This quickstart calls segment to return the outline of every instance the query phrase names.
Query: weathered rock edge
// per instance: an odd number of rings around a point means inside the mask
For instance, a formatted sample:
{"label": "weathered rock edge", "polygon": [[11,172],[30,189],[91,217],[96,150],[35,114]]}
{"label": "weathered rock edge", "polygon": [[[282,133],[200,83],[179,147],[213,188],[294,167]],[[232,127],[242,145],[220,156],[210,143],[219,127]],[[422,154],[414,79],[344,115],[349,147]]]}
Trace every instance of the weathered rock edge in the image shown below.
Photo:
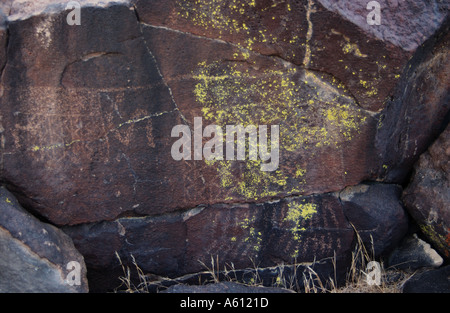
{"label": "weathered rock edge", "polygon": [[[251,203],[241,204],[218,204],[211,206],[202,206],[189,210],[148,217],[130,217],[97,223],[63,227],[64,231],[73,238],[75,245],[85,256],[89,271],[89,278],[92,288],[99,291],[112,290],[120,284],[118,277],[123,275],[123,270],[118,259],[132,270],[137,264],[142,271],[157,280],[161,277],[171,277],[165,283],[177,282],[177,277],[202,271],[213,262],[216,269],[233,268],[238,271],[248,268],[270,268],[285,264],[320,264],[321,275],[332,277],[334,270],[337,277],[344,277],[351,258],[351,253],[356,242],[354,231],[357,230],[365,245],[375,252],[374,258],[385,255],[397,245],[407,231],[408,221],[400,201],[401,189],[398,185],[376,184],[364,184],[359,186],[347,188],[341,192],[301,197],[290,197],[260,204]],[[268,287],[276,277],[275,271],[270,271],[264,282]],[[298,277],[307,267],[302,266]]]}
{"label": "weathered rock edge", "polygon": [[[0,282],[0,292],[9,293],[66,293],[89,292],[88,282],[86,276],[86,267],[83,256],[77,251],[70,237],[54,226],[41,222],[22,208],[13,195],[4,188],[0,187]],[[74,279],[74,283],[69,283],[66,279]],[[73,270],[78,271],[73,275],[68,274]],[[70,265],[71,261],[78,264]]]}

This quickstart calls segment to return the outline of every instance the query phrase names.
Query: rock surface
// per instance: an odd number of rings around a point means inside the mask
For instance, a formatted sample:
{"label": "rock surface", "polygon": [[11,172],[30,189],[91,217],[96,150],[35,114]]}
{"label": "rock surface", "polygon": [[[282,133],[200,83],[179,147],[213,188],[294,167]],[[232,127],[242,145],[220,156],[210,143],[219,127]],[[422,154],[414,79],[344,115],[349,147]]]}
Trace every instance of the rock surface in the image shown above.
{"label": "rock surface", "polygon": [[407,51],[412,51],[425,42],[441,24],[447,15],[448,5],[445,1],[408,0],[404,1],[395,1],[383,0],[377,1],[380,5],[382,11],[381,24],[374,27],[367,22],[367,5],[371,0],[354,1],[330,0],[318,0],[321,4],[332,11],[337,12],[342,16],[354,23],[367,32],[372,34],[382,41],[386,41]]}
{"label": "rock surface", "polygon": [[[330,192],[384,175],[386,171],[382,152],[389,140],[377,138],[379,132],[388,135],[398,129],[389,124],[379,129],[381,118],[396,113],[381,112],[409,64],[408,59],[416,51],[381,41],[313,0],[272,6],[263,1],[257,4],[242,2],[243,10],[223,6],[214,14],[215,3],[164,1],[136,1],[134,8],[125,3],[110,5],[86,5],[81,9],[82,21],[81,26],[69,26],[66,21],[68,11],[40,9],[58,7],[58,1],[43,1],[34,15],[21,16],[23,1],[11,1],[9,14],[6,64],[2,72],[1,122],[4,132],[2,178],[26,205],[59,226],[115,219],[127,215],[146,216],[188,209],[204,204],[262,201],[288,196]],[[249,124],[260,125],[281,124],[280,163],[277,171],[261,173],[257,162],[220,161],[209,163],[203,161],[173,161],[170,149],[175,140],[169,136],[174,125],[187,124],[192,128],[194,117],[202,117],[205,125]],[[448,105],[429,108],[433,114],[429,124],[439,128]],[[427,35],[437,29],[437,22],[429,26]],[[445,63],[436,61],[441,73]]]}
{"label": "rock surface", "polygon": [[[18,198],[22,205],[43,219],[64,228],[86,260],[94,289],[114,288],[121,271],[115,251],[125,260],[132,255],[145,272],[173,277],[202,270],[198,260],[208,261],[212,254],[243,269],[253,262],[269,267],[280,263],[307,262],[337,256],[340,266],[345,269],[355,240],[350,221],[366,235],[377,237],[377,254],[389,250],[404,232],[405,222],[398,196],[399,188],[389,184],[403,184],[415,161],[448,122],[449,103],[448,4],[440,1],[406,1],[395,6],[383,1],[383,26],[370,28],[364,21],[368,13],[364,1],[357,4],[320,0],[281,1],[183,1],[177,0],[81,1],[81,25],[68,25],[65,0],[11,0],[2,2],[0,8],[6,16],[5,30],[0,29],[0,179]],[[194,118],[202,118],[203,125],[280,125],[279,164],[273,172],[261,171],[262,160],[173,160],[171,148],[177,139],[170,136],[174,126],[183,125],[194,131]],[[370,186],[367,192],[346,194],[345,188],[365,181],[380,181],[390,186]]]}
{"label": "rock surface", "polygon": [[404,293],[450,293],[450,266],[446,266],[441,268],[424,272],[414,276],[405,283],[403,290]]}
{"label": "rock surface", "polygon": [[422,231],[427,237],[430,243],[448,260],[450,257],[450,213],[449,209],[450,197],[450,125],[447,128],[428,150],[428,151],[421,156],[419,162],[415,165],[413,176],[409,185],[404,192],[403,196],[403,200],[408,210],[420,227]]}
{"label": "rock surface", "polygon": [[338,197],[326,193],[326,195],[290,198],[263,204],[223,204],[196,208],[191,210],[154,217],[135,217],[121,218],[113,221],[65,227],[64,231],[72,237],[76,246],[85,257],[89,268],[90,282],[93,288],[97,286],[108,286],[112,289],[120,284],[117,278],[123,273],[115,256],[116,250],[125,264],[131,264],[130,256],[134,257],[137,263],[144,272],[161,276],[176,277],[205,270],[203,264],[209,265],[212,257],[220,262],[216,266],[221,269],[227,264],[233,263],[236,269],[250,268],[256,264],[260,267],[268,267],[280,264],[293,264],[295,260],[299,262],[311,262],[333,256],[335,251],[338,258],[339,264],[345,267],[346,261],[352,247],[353,232],[344,215]]}
{"label": "rock surface", "polygon": [[415,235],[405,238],[402,244],[393,251],[389,258],[389,267],[394,267],[400,269],[406,269],[413,270],[425,267],[438,268],[443,264],[443,260],[435,250],[431,248],[429,244],[419,238],[416,233]]}
{"label": "rock surface", "polygon": [[398,245],[408,230],[408,219],[400,201],[402,190],[400,186],[393,185],[377,184],[370,185],[364,184],[352,187],[348,187],[340,193],[340,198],[343,203],[344,213],[347,218],[355,228],[361,238],[366,249],[375,253],[375,257],[385,255]]}
{"label": "rock surface", "polygon": [[450,52],[448,48],[450,44],[450,18],[447,18],[438,32],[422,45],[418,49],[405,68],[402,76],[402,80],[397,87],[394,96],[380,116],[375,144],[379,147],[380,155],[383,155],[383,171],[380,175],[382,180],[388,182],[405,183],[414,165],[429,146],[446,128],[450,120],[449,110],[450,106]]}
{"label": "rock surface", "polygon": [[[89,276],[92,287],[103,286],[116,287],[120,284],[117,279],[123,272],[115,255],[116,250],[125,264],[131,264],[131,255],[145,273],[175,278],[179,276],[204,270],[204,264],[209,265],[211,258],[218,260],[217,268],[221,269],[232,261],[236,269],[253,267],[255,263],[260,267],[271,267],[281,264],[290,264],[316,261],[336,256],[338,272],[345,271],[355,241],[353,229],[349,223],[354,224],[364,238],[372,234],[376,245],[375,250],[380,253],[397,243],[406,230],[407,220],[400,202],[400,194],[398,185],[363,185],[358,188],[358,192],[345,192],[345,201],[341,201],[343,194],[334,193],[302,197],[294,197],[261,204],[249,204],[219,205],[200,207],[191,210],[154,217],[135,217],[121,218],[113,221],[65,227],[64,231],[72,237],[76,246],[85,257],[90,270]],[[355,209],[366,214],[354,214]],[[379,199],[383,199],[383,205],[379,205]]]}
{"label": "rock surface", "polygon": [[[88,283],[86,277],[86,268],[83,257],[75,248],[71,239],[60,230],[50,225],[41,222],[29,214],[20,206],[14,196],[1,186],[0,191],[0,286],[0,293],[24,293],[28,292],[43,293],[55,292],[59,293],[88,292]],[[79,272],[71,274],[73,270],[78,270],[69,263],[75,261],[79,265]],[[77,279],[79,277],[79,285]]]}

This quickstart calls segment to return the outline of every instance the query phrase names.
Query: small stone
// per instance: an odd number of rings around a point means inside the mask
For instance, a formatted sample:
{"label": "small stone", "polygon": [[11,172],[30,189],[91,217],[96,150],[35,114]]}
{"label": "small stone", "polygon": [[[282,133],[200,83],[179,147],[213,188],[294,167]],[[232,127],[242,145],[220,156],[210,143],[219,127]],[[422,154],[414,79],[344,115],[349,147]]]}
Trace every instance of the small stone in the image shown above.
{"label": "small stone", "polygon": [[394,267],[398,269],[409,269],[413,270],[424,267],[439,268],[443,263],[443,258],[427,243],[418,237],[417,234],[412,235],[412,236],[405,239],[401,246],[400,246],[394,250],[389,259],[389,266]]}

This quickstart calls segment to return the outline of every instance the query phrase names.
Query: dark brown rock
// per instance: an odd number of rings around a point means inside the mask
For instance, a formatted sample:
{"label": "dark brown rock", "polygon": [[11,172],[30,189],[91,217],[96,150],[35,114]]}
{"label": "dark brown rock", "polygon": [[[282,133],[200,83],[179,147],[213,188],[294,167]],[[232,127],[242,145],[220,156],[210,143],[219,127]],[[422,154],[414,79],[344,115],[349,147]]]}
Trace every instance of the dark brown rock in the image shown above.
{"label": "dark brown rock", "polygon": [[[88,292],[88,283],[86,277],[86,268],[83,257],[75,248],[71,238],[55,227],[41,222],[24,210],[11,193],[1,186],[0,191],[0,274],[0,292],[6,292],[23,293],[28,292],[43,293],[54,292],[58,293],[67,292]],[[69,265],[75,261],[78,265]]]}
{"label": "dark brown rock", "polygon": [[400,186],[384,184],[363,184],[353,187],[348,187],[340,193],[340,199],[342,200],[345,214],[350,223],[354,226],[367,250],[375,253],[375,257],[389,253],[393,248],[397,246],[405,235],[408,229],[408,219],[402,205],[401,200],[402,189]]}
{"label": "dark brown rock", "polygon": [[[64,14],[39,15],[9,23],[9,56],[3,73],[2,126],[12,130],[5,135],[2,177],[13,190],[20,191],[21,201],[46,218],[59,225],[112,220],[122,215],[152,215],[213,203],[263,200],[287,195],[318,193],[341,189],[347,184],[355,184],[369,175],[372,154],[364,152],[374,134],[376,119],[359,108],[350,96],[333,85],[333,78],[325,73],[322,78],[295,65],[288,66],[280,59],[258,55],[220,40],[209,40],[162,28],[139,25],[135,13],[124,6],[117,5],[106,8],[83,8],[82,15],[85,22],[79,27],[67,26]],[[288,123],[282,132],[281,161],[278,172],[264,173],[251,163],[229,161],[207,164],[203,161],[176,162],[171,158],[170,149],[175,140],[170,137],[172,126],[193,122],[194,116],[204,116],[205,124],[214,122],[220,125],[243,122],[239,114],[220,119],[207,113],[208,108],[213,115],[221,110],[237,110],[230,105],[247,106],[249,101],[263,105],[247,120],[255,125]],[[245,89],[241,95],[234,89],[225,90],[232,98],[223,98],[217,107],[211,104],[219,95],[206,81],[228,72],[227,89],[238,83]],[[314,154],[319,163],[328,164],[326,169],[306,162]],[[306,121],[292,114],[300,104]],[[206,88],[207,102],[199,98],[201,88]],[[277,84],[272,89],[266,79],[270,77]],[[53,52],[36,54],[37,47]],[[271,111],[269,121],[263,117],[267,110]],[[227,182],[237,179],[238,183],[231,187]],[[53,30],[48,33],[38,31],[42,28]],[[271,92],[259,93],[264,87]],[[36,72],[36,64],[43,68]],[[271,107],[265,106],[272,99]]]}
{"label": "dark brown rock", "polygon": [[[314,71],[306,71],[301,67],[276,58],[264,56],[220,40],[214,40],[152,25],[143,25],[143,33],[160,66],[161,71],[171,89],[175,101],[189,123],[197,116],[203,117],[204,124],[215,124],[220,126],[242,124],[264,125],[277,124],[284,125],[280,130],[280,168],[274,173],[261,173],[260,168],[249,163],[231,162],[217,162],[209,166],[203,166],[209,175],[211,201],[220,198],[229,201],[257,201],[294,194],[322,193],[339,190],[350,184],[356,184],[371,175],[371,166],[377,167],[373,152],[369,153],[377,122],[371,114],[359,108],[349,93],[339,89],[334,78],[327,74]],[[187,56],[191,62],[182,62]],[[237,184],[229,185],[233,180]],[[309,162],[313,157],[315,162]]]}
{"label": "dark brown rock", "polygon": [[[233,5],[227,6],[223,1],[205,2],[171,0],[166,2],[134,0],[142,22],[151,25],[160,26],[209,38],[223,40],[243,48],[265,55],[275,55],[295,64],[304,66],[309,69],[330,73],[339,82],[344,84],[362,107],[376,112],[383,108],[385,99],[390,96],[408,59],[420,44],[437,30],[445,17],[446,5],[433,0],[432,6],[435,10],[423,4],[406,4],[399,6],[383,5],[383,27],[374,27],[367,24],[366,17],[369,12],[365,7],[368,2],[346,3],[307,0],[274,4],[270,1],[249,2],[245,1],[235,1]],[[396,26],[398,19],[406,20],[410,23]],[[423,32],[411,32],[413,26],[420,28]],[[334,51],[331,59],[328,51]]]}
{"label": "dark brown rock", "polygon": [[414,172],[409,185],[405,190],[403,194],[403,200],[406,207],[417,223],[431,244],[445,257],[449,260],[450,254],[450,214],[449,210],[450,196],[450,125],[425,153],[421,155],[419,160],[414,169]]}
{"label": "dark brown rock", "polygon": [[392,100],[381,114],[375,143],[383,160],[379,177],[386,182],[405,183],[414,165],[418,160],[420,155],[425,152],[430,144],[443,132],[450,120],[450,53],[448,48],[450,44],[450,18],[447,18],[440,29],[421,46],[417,50],[414,56],[404,70],[402,75],[403,79],[399,84]]}
{"label": "dark brown rock", "polygon": [[[64,231],[72,237],[77,247],[86,258],[93,287],[108,286],[111,290],[119,285],[118,277],[124,274],[115,254],[117,250],[123,263],[132,268],[133,264],[132,256],[144,273],[175,278],[186,274],[200,272],[210,265],[212,257],[218,270],[233,263],[235,269],[251,268],[255,266],[267,268],[283,264],[293,264],[310,263],[328,258],[336,258],[338,272],[345,271],[355,240],[354,231],[349,222],[354,225],[369,248],[370,234],[374,238],[375,250],[378,254],[384,252],[397,243],[406,230],[407,222],[399,198],[400,192],[398,186],[381,185],[362,185],[356,188],[342,192],[340,198],[338,193],[290,198],[258,204],[220,204],[154,217],[135,217],[121,218],[111,222],[65,227]],[[328,263],[329,273],[333,272],[332,264]],[[325,271],[326,265],[320,268]]]}
{"label": "dark brown rock", "polygon": [[443,260],[435,250],[431,248],[429,244],[424,241],[415,234],[404,239],[402,243],[395,249],[389,257],[389,262],[387,266],[405,270],[414,270],[425,267],[434,268],[438,268],[443,264]]}
{"label": "dark brown rock", "polygon": [[154,217],[121,218],[111,222],[104,222],[96,224],[65,227],[64,231],[72,237],[76,246],[85,257],[89,268],[90,282],[93,288],[114,288],[119,286],[118,276],[124,275],[115,254],[117,250],[122,261],[132,267],[132,255],[143,272],[161,276],[177,277],[185,274],[199,272],[205,269],[203,264],[209,265],[212,256],[216,263],[217,268],[223,269],[225,265],[233,263],[236,269],[251,268],[256,264],[260,267],[266,267],[297,262],[312,262],[337,255],[338,266],[345,267],[352,248],[353,231],[343,214],[342,207],[337,196],[329,195],[302,197],[279,200],[271,203],[254,204],[216,205],[196,208],[191,210]]}
{"label": "dark brown rock", "polygon": [[[162,82],[156,65],[141,36],[134,12],[123,6],[114,6],[107,9],[99,8],[83,8],[84,23],[78,27],[69,27],[65,21],[65,14],[35,16],[23,21],[11,22],[9,26],[10,39],[8,61],[3,74],[4,93],[1,101],[4,106],[2,124],[3,128],[11,129],[4,137],[2,178],[15,190],[22,190],[20,200],[46,218],[57,224],[73,224],[114,218],[123,213],[152,202],[152,214],[177,208],[169,197],[164,196],[159,200],[146,191],[151,190],[161,195],[173,193],[183,195],[184,184],[165,183],[164,177],[176,177],[181,165],[170,158],[170,133],[172,126],[181,122],[180,115],[175,109],[167,88]],[[37,30],[47,27],[53,29],[48,38]],[[34,53],[36,47],[54,53]],[[33,64],[40,64],[42,70],[36,71]],[[184,200],[180,197],[177,204],[183,205]]]}
{"label": "dark brown rock", "polygon": [[[220,6],[215,20],[211,3],[136,1],[134,8],[126,3],[102,6],[93,5],[82,8],[83,23],[79,26],[69,26],[59,1],[43,1],[34,9],[41,14],[33,15],[17,3],[10,6],[8,52],[2,76],[3,95],[0,99],[4,136],[2,150],[2,178],[19,197],[23,204],[57,225],[70,225],[116,219],[122,216],[146,216],[188,209],[204,204],[263,201],[288,196],[326,193],[385,175],[384,159],[388,137],[399,128],[389,123],[380,135],[380,116],[374,113],[382,109],[415,50],[400,43],[395,45],[359,28],[337,13],[328,10],[318,2],[306,0],[290,4],[254,3],[242,2],[245,15],[240,8]],[[171,129],[180,123],[192,127],[194,117],[203,117],[204,126],[213,123],[223,127],[228,124],[281,125],[280,164],[276,171],[263,173],[253,162],[235,162],[173,161],[169,150],[176,139],[170,137]],[[431,110],[430,124],[441,124],[444,110],[437,106]],[[440,12],[425,34],[431,33],[441,19]],[[396,111],[382,114],[396,120]],[[402,158],[398,157],[398,165],[403,167]]]}
{"label": "dark brown rock", "polygon": [[[389,233],[391,227],[404,225],[396,191],[375,192],[344,204],[334,193],[367,180],[402,183],[418,155],[442,129],[448,113],[448,31],[442,4],[433,0],[427,8],[420,3],[383,8],[384,15],[409,20],[405,25],[397,26],[391,21],[376,29],[364,25],[364,4],[334,4],[329,1],[306,0],[275,3],[271,1],[142,1],[83,1],[81,26],[69,26],[66,21],[65,1],[43,0],[36,2],[3,1],[1,7],[7,16],[7,32],[0,35],[1,68],[0,103],[1,156],[0,179],[13,191],[26,208],[56,225],[64,226],[86,259],[95,289],[115,287],[121,271],[114,252],[127,261],[132,254],[145,272],[173,277],[201,270],[198,260],[208,261],[211,255],[218,255],[221,263],[231,262],[240,267],[250,267],[251,259],[266,267],[295,260],[308,262],[337,255],[345,268],[354,237],[347,217],[369,233],[376,228],[366,218],[381,218],[374,196],[388,196],[386,210],[393,216],[380,239],[381,251],[398,239],[399,233]],[[204,125],[280,125],[280,163],[274,172],[261,172],[261,161],[176,161],[171,157],[172,130],[175,125],[187,125],[193,131],[194,117],[202,117]],[[410,25],[419,25],[419,32]]]}

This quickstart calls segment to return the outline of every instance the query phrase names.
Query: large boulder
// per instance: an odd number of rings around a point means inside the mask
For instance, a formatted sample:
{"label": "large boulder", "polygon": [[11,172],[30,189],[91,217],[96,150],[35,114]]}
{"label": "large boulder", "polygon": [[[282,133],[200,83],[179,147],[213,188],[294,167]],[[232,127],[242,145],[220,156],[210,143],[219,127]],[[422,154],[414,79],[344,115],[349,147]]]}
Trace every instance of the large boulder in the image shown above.
{"label": "large boulder", "polygon": [[[385,137],[398,129],[396,125],[380,123],[382,118],[399,118],[386,105],[395,94],[396,85],[406,80],[410,65],[421,66],[407,61],[442,23],[445,16],[438,9],[432,24],[425,26],[424,37],[411,39],[415,44],[385,41],[348,20],[348,16],[312,0],[273,5],[264,1],[257,3],[242,1],[236,6],[219,5],[189,1],[135,1],[133,6],[126,2],[106,5],[87,0],[81,11],[81,25],[68,25],[66,19],[69,12],[61,1],[39,1],[31,8],[15,0],[3,10],[9,12],[6,62],[2,72],[1,122],[3,129],[8,129],[2,140],[3,162],[2,178],[26,206],[58,225],[69,225],[115,219],[121,216],[144,216],[189,209],[204,204],[262,201],[288,196],[337,191],[365,180],[381,178],[392,165],[385,163],[383,151],[390,141]],[[256,162],[216,161],[175,161],[171,156],[171,147],[177,139],[170,136],[174,125],[187,125],[193,130],[194,117],[203,117],[203,126],[213,123],[220,126],[231,124],[280,125],[280,164],[273,172],[261,172],[259,158]],[[432,106],[430,124],[440,126],[448,106]],[[420,26],[429,12],[424,10],[418,22]],[[447,65],[439,60],[435,67],[440,70]],[[406,118],[417,120],[414,110]],[[397,27],[385,30],[397,34]]]}
{"label": "large boulder", "polygon": [[198,207],[193,209],[152,217],[125,217],[112,221],[64,227],[64,231],[73,238],[75,245],[85,257],[89,270],[89,280],[93,290],[104,291],[106,286],[110,291],[121,283],[117,278],[124,274],[115,253],[117,252],[123,263],[132,267],[132,256],[144,273],[160,276],[176,277],[205,270],[204,264],[209,266],[212,257],[216,263],[215,267],[222,270],[225,266],[233,263],[236,269],[259,267],[265,268],[282,264],[289,264],[318,261],[336,255],[340,269],[345,269],[352,247],[354,233],[346,218],[338,197],[332,194],[314,196],[289,198],[265,203],[233,204],[222,204]]}
{"label": "large boulder", "polygon": [[433,246],[448,260],[450,257],[450,213],[449,209],[450,197],[450,125],[426,152],[420,156],[418,163],[414,166],[414,172],[409,185],[404,191],[403,198],[406,207],[420,227],[422,231]]}
{"label": "large boulder", "polygon": [[388,262],[388,266],[404,270],[414,270],[425,267],[436,268],[440,267],[443,263],[442,257],[427,243],[414,234],[415,235],[405,238],[401,245],[396,248],[389,257]]}
{"label": "large boulder", "polygon": [[379,173],[380,179],[386,182],[406,184],[414,165],[429,146],[446,128],[450,120],[450,93],[449,89],[450,83],[450,32],[450,17],[448,17],[436,34],[418,48],[416,52],[404,69],[403,78],[396,88],[392,101],[388,101],[386,108],[381,114],[375,143],[378,147],[379,152],[383,159],[383,171]]}
{"label": "large boulder", "polygon": [[360,237],[366,249],[374,253],[373,257],[377,257],[385,255],[398,245],[408,230],[408,219],[402,205],[401,200],[402,188],[396,185],[380,184],[362,184],[357,186],[349,187],[340,192],[340,198],[343,203],[344,209],[344,213],[353,226]]}
{"label": "large boulder", "polygon": [[88,285],[86,274],[86,268],[83,256],[76,250],[70,237],[54,226],[41,222],[23,209],[12,194],[4,188],[0,187],[0,283],[0,292],[6,292],[23,293],[27,292],[44,293],[54,292],[59,293],[88,292]]}
{"label": "large boulder", "polygon": [[[381,181],[400,184],[418,156],[443,128],[449,108],[447,98],[448,75],[446,3],[436,0],[383,7],[382,15],[409,21],[403,27],[389,21],[378,28],[363,22],[369,12],[359,5],[310,0],[278,2],[268,1],[183,1],[177,0],[81,1],[81,25],[68,25],[66,1],[56,0],[25,1],[11,0],[0,4],[6,16],[6,31],[0,30],[0,118],[1,180],[13,191],[24,206],[38,216],[64,228],[86,259],[95,288],[110,288],[120,271],[115,252],[125,259],[133,255],[146,272],[173,277],[200,270],[199,261],[217,254],[222,263],[229,262],[247,268],[253,261],[264,267],[280,263],[307,262],[337,256],[345,268],[354,240],[354,233],[346,217],[347,211],[356,224],[367,225],[365,218],[381,216],[371,211],[378,206],[357,197],[354,206],[367,207],[364,216],[347,207],[352,200],[340,202],[339,191],[366,181]],[[190,159],[174,160],[172,147],[179,139],[171,136],[175,125],[194,133],[194,141],[206,142],[208,138],[198,139],[195,134],[211,123],[226,129],[226,125],[279,125],[279,142],[270,131],[271,140],[278,143],[279,159],[272,157],[273,171],[262,171],[263,160],[206,160],[193,153]],[[396,192],[387,191],[389,205],[381,207],[396,218],[388,227],[404,228]],[[388,232],[380,240],[398,240]],[[383,251],[391,243],[380,243]],[[421,121],[426,116],[426,128]]]}
{"label": "large boulder", "polygon": [[[108,285],[110,290],[120,284],[118,277],[124,274],[116,255],[116,251],[123,263],[132,266],[133,258],[144,273],[175,278],[189,273],[200,272],[214,260],[214,267],[221,270],[232,263],[236,269],[257,267],[266,268],[284,264],[297,264],[335,258],[337,275],[345,273],[355,241],[353,226],[358,230],[369,248],[370,241],[369,234],[374,238],[376,252],[381,254],[397,243],[406,230],[407,219],[400,203],[399,187],[394,185],[377,184],[356,186],[357,191],[289,198],[257,204],[223,204],[208,206],[200,206],[195,209],[153,217],[125,217],[112,221],[64,227],[64,231],[72,237],[76,246],[85,257],[90,271],[90,282],[93,288],[100,288]],[[331,261],[328,265],[330,278],[334,276]],[[276,279],[277,273],[273,273],[272,280]],[[327,267],[321,266],[322,272]]]}

